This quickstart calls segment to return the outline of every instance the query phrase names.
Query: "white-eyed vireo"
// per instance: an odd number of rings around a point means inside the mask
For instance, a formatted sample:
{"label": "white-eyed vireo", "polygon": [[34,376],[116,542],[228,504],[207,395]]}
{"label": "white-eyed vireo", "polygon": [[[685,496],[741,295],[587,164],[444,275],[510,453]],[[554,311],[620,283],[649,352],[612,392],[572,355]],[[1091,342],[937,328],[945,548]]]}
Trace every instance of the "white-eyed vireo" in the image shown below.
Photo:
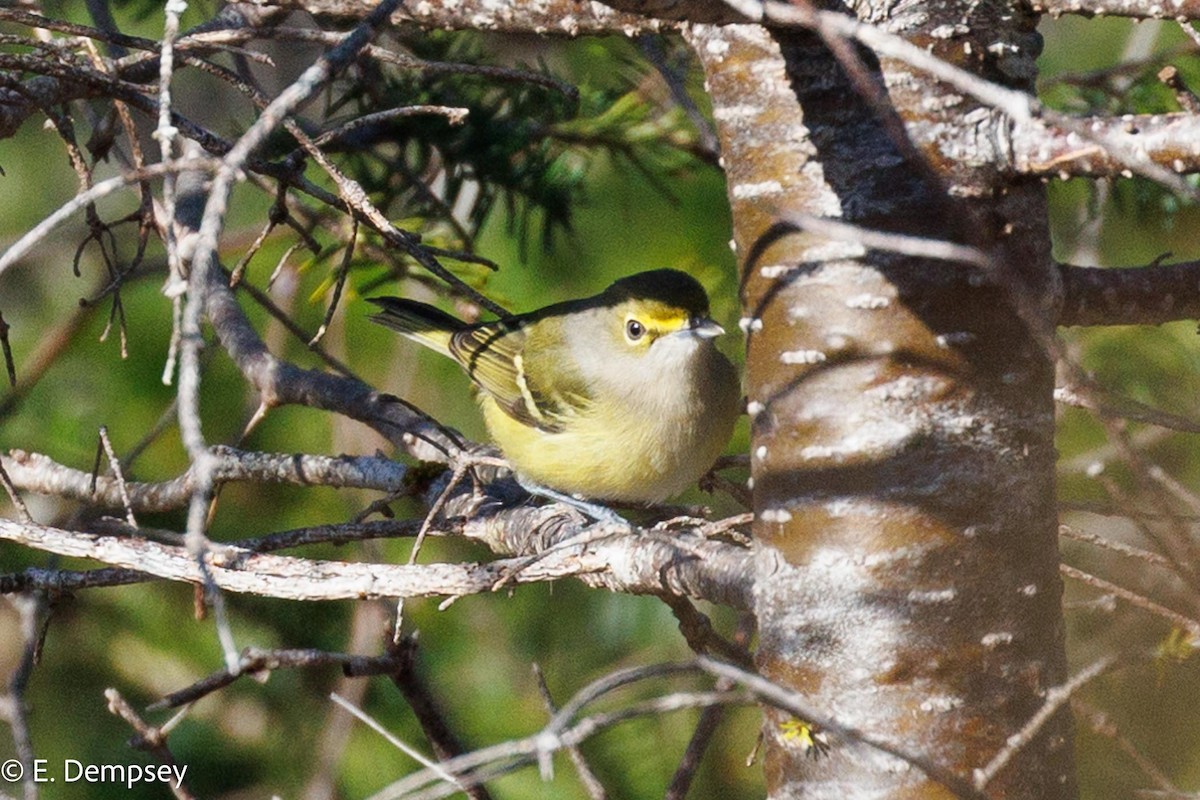
{"label": "white-eyed vireo", "polygon": [[740,384],[734,367],[712,342],[724,330],[708,316],[708,297],[699,282],[683,272],[663,268],[622,278],[599,294],[496,321],[467,324],[429,305],[397,298],[372,298],[384,310],[371,318],[460,363],[475,384],[488,431],[527,487],[555,490],[544,494],[638,503],[658,503],[692,485],[715,461],[727,442],[740,408]]}

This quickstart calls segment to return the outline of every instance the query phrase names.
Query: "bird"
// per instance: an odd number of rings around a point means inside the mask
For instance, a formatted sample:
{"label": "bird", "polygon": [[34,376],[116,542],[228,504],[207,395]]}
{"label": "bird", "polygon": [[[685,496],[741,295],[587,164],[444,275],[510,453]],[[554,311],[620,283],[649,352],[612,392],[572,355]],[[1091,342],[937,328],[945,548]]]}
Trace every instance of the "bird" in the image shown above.
{"label": "bird", "polygon": [[709,315],[709,297],[695,277],[676,269],[657,269],[622,277],[594,296],[553,304],[531,312],[470,325],[430,305],[396,297],[368,298],[382,310],[369,318],[455,361],[470,377],[490,436],[513,467],[519,482],[530,492],[574,505],[595,518],[612,519],[613,512],[594,502],[651,505],[673,497],[697,481],[723,452],[741,407],[740,381],[735,367],[715,346],[714,339],[725,332]]}

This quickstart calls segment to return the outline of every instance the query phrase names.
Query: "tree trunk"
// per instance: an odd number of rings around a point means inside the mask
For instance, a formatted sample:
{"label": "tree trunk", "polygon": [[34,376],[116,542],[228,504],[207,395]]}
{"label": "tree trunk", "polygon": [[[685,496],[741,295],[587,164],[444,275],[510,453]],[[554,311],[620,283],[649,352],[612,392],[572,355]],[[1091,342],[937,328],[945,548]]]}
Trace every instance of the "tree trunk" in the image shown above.
{"label": "tree trunk", "polygon": [[[968,779],[1001,752],[1066,677],[1054,492],[1053,362],[1046,348],[1057,298],[1042,185],[998,176],[972,147],[991,112],[907,67],[858,51],[868,79],[885,92],[932,170],[918,166],[888,129],[888,115],[862,98],[847,69],[814,32],[746,26],[693,27],[688,35],[704,64],[721,140],[742,275],[757,542],[758,667],[766,676],[802,692],[827,716]],[[1008,85],[1031,88],[1038,45],[1033,18],[1013,5],[880,3],[855,10],[947,60]],[[935,798],[955,795],[920,768],[863,743],[832,736],[829,754],[817,758],[788,732],[786,715],[768,709],[765,727],[767,779],[771,798]],[[1006,798],[1074,798],[1070,718],[1059,712],[986,785],[987,794]],[[778,222],[798,213],[837,218],[860,227],[970,244],[991,255],[992,269],[902,255],[808,233],[778,233]]]}

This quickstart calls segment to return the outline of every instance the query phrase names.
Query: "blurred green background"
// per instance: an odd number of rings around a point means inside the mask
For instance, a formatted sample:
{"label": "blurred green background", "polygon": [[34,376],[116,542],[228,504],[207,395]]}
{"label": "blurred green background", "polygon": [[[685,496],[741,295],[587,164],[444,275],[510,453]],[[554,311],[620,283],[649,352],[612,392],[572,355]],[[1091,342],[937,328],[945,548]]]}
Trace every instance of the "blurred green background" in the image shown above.
{"label": "blurred green background", "polygon": [[[699,139],[635,44],[619,39],[566,42],[440,37],[428,48],[485,62],[539,64],[580,88],[579,106],[533,94],[520,101],[544,111],[560,142],[522,154],[530,174],[497,176],[512,188],[483,205],[474,249],[502,266],[495,275],[473,265],[448,262],[468,281],[514,311],[597,291],[622,274],[666,265],[691,271],[707,286],[731,356],[741,360],[735,273],[723,179],[716,167],[673,147],[696,148]],[[79,307],[109,280],[94,245],[84,251],[78,278],[71,263],[87,229],[77,217],[0,278],[0,309],[9,325],[18,374],[24,377],[56,345],[63,350],[29,391],[0,390],[0,447],[42,452],[74,468],[91,469],[100,425],[107,426],[118,454],[128,454],[165,414],[168,427],[127,468],[126,477],[146,482],[174,477],[187,465],[170,409],[174,389],[160,381],[170,330],[170,303],[162,297],[161,249],[152,244],[146,274],[130,280],[120,294],[128,329],[128,358],[121,358],[117,332],[100,341],[112,304]],[[407,623],[420,632],[420,665],[454,727],[472,747],[530,734],[547,718],[529,666],[540,663],[557,702],[612,669],[688,656],[670,612],[656,599],[612,595],[565,582],[461,600],[440,612],[435,601],[409,601]],[[384,679],[345,681],[330,669],[275,672],[264,685],[245,679],[195,705],[169,741],[200,797],[325,797],[321,776],[331,777],[333,797],[362,797],[416,768],[404,755],[330,703],[330,690],[349,697],[407,743],[424,739],[398,692]],[[35,753],[55,764],[68,757],[95,764],[150,763],[150,757],[125,746],[131,730],[105,710],[104,688],[116,687],[138,708],[221,667],[212,621],[194,621],[190,587],[148,584],[83,592],[59,600],[27,695]],[[1056,107],[1079,113],[1173,111],[1173,99],[1152,77],[1165,55],[1190,79],[1198,63],[1177,25],[1063,18],[1043,22],[1042,95]],[[378,388],[400,395],[477,440],[484,432],[463,377],[453,366],[369,324],[363,295],[394,293],[431,299],[430,286],[404,264],[380,265],[363,238],[339,310],[322,345]],[[1071,264],[1138,265],[1171,250],[1177,259],[1196,257],[1196,210],[1137,180],[1106,183],[1079,180],[1049,184],[1056,257]],[[1189,701],[1200,689],[1200,674],[1193,661],[1134,663],[1095,683],[1083,696],[1183,787],[1200,788],[1200,736]],[[1194,322],[1164,326],[1064,332],[1083,365],[1115,392],[1184,416],[1194,415],[1200,388],[1200,359]],[[387,603],[300,604],[228,595],[237,644],[376,653],[387,630]],[[77,183],[59,139],[35,117],[0,148],[0,247],[74,195]],[[660,798],[694,725],[696,712],[625,724],[588,742],[583,749],[614,798]],[[366,492],[235,485],[223,490],[211,533],[218,540],[248,537],[299,526],[347,520],[376,498]],[[1151,650],[1171,632],[1167,624],[1140,611],[1093,604],[1097,591],[1068,584],[1071,660],[1079,668],[1101,653]],[[242,446],[272,452],[373,454],[384,442],[355,423],[305,408],[273,410]],[[297,250],[285,260],[270,294],[309,333],[321,323],[346,230],[331,223],[314,231],[323,254]],[[762,795],[761,767],[745,765],[757,736],[757,712],[747,708],[728,715],[706,757],[692,797],[752,797]],[[1091,414],[1069,409],[1060,415],[1061,497],[1072,502],[1105,499],[1087,467],[1104,462],[1114,480],[1129,482]],[[206,438],[233,443],[258,404],[221,352],[212,353],[201,394]],[[1086,798],[1127,797],[1150,783],[1116,744],[1079,724],[1080,772]],[[388,163],[350,150],[336,158],[376,194],[397,197],[385,212],[448,246],[462,246],[454,231],[398,191]],[[1186,610],[1192,602],[1182,587],[1144,567],[1068,541],[1065,560]],[[177,79],[180,108],[230,137],[247,125],[248,107],[210,79],[184,71]],[[577,798],[585,795],[568,761],[560,756],[549,784],[528,768],[492,785],[497,798]],[[1189,487],[1198,486],[1200,462],[1189,436],[1132,426],[1151,457]],[[243,186],[236,191],[222,253],[233,264],[261,229],[272,198]],[[402,562],[410,543],[387,541],[298,551],[315,558]],[[276,354],[313,368],[320,360],[251,302],[245,308]],[[261,288],[297,237],[279,228],[248,267],[247,280]],[[154,3],[114,3],[123,30],[157,39],[162,24]],[[0,543],[0,571],[85,565]],[[16,612],[0,604],[0,675],[11,675],[21,651]],[[162,797],[161,789],[59,785],[44,788],[47,797]],[[65,527],[84,523],[80,508],[32,495],[27,499],[37,520]],[[1129,521],[1075,512],[1065,519],[1095,533],[1136,542]],[[422,551],[422,561],[488,558],[478,547],[435,539]],[[1118,73],[1115,84],[1076,78],[1130,59],[1145,60],[1144,69]],[[271,47],[283,75],[295,73],[314,50]],[[110,221],[137,208],[135,192],[102,200],[99,214]],[[507,84],[451,87],[500,108]],[[45,13],[87,23],[83,2],[45,2]],[[355,104],[305,108],[313,120],[349,115]],[[389,77],[381,85],[397,93],[446,91]],[[181,513],[142,517],[142,525],[182,530]],[[118,256],[132,256],[135,230],[117,228]],[[684,499],[733,512],[732,501],[697,493]],[[212,7],[193,2],[184,26],[206,19]],[[545,131],[517,125],[508,134],[522,142]],[[723,632],[733,628],[729,612],[708,608]],[[411,157],[433,133],[413,128]],[[659,693],[669,686],[661,681],[620,698]],[[0,734],[0,762],[13,754],[11,738]],[[691,96],[704,105],[694,69],[688,76]],[[744,423],[728,452],[747,450]],[[422,513],[401,501],[398,515]],[[96,176],[117,174],[116,159]],[[467,141],[460,156],[479,159]]]}

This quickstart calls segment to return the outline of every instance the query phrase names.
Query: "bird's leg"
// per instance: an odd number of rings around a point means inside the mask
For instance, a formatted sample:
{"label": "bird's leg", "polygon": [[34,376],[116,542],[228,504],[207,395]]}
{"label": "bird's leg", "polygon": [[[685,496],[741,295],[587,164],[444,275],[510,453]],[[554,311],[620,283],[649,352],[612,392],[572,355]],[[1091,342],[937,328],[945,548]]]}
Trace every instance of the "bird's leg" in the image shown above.
{"label": "bird's leg", "polygon": [[550,500],[563,503],[577,509],[597,522],[617,523],[623,525],[629,525],[628,521],[611,509],[544,486],[517,475],[517,480],[521,487],[532,495],[546,498]]}

